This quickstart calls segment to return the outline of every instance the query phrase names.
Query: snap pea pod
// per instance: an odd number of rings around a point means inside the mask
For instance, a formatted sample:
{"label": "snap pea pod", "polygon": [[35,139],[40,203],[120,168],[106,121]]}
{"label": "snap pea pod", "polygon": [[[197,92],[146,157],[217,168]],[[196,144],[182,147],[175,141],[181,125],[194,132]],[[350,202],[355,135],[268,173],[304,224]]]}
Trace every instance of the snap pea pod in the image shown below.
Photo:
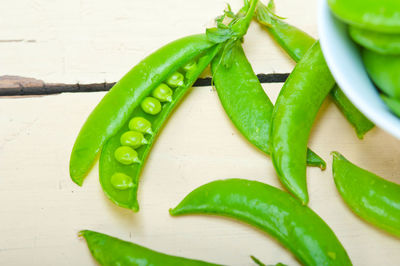
{"label": "snap pea pod", "polygon": [[332,12],[341,20],[347,23],[358,27],[381,32],[394,33],[400,33],[400,2],[397,0],[350,0],[328,0],[328,3]]}
{"label": "snap pea pod", "polygon": [[366,69],[370,77],[377,86],[387,95],[392,98],[400,99],[400,55],[385,55],[374,52],[367,49],[363,49],[362,54],[362,58]]}
{"label": "snap pea pod", "polygon": [[271,149],[272,161],[282,183],[286,188],[304,204],[307,204],[309,199],[307,190],[306,175],[307,144],[311,128],[320,107],[333,86],[335,82],[326,63],[320,47],[319,42],[316,42],[307,52],[294,69],[284,84],[277,99],[273,113],[271,128]]}
{"label": "snap pea pod", "polygon": [[387,97],[386,95],[382,94],[380,95],[382,99],[386,104],[391,111],[396,115],[399,117],[400,117],[400,100],[393,98]]}
{"label": "snap pea pod", "polygon": [[220,265],[202,261],[164,254],[136,244],[118,239],[98,232],[87,230],[83,230],[79,234],[84,237],[91,253],[99,264],[105,266],[113,265],[130,266],[155,266],[159,265],[162,266],[177,265],[200,266],[204,265],[213,266]]}
{"label": "snap pea pod", "polygon": [[308,207],[301,204],[294,198],[287,193],[271,186],[260,182],[241,179],[227,179],[214,181],[197,188],[186,196],[176,207],[170,210],[170,214],[174,216],[189,214],[205,214],[218,215],[233,218],[256,227],[273,236],[292,252],[303,265],[351,265],[351,262],[345,250],[334,233],[320,217]]}
{"label": "snap pea pod", "polygon": [[[270,154],[269,135],[273,106],[272,102],[264,91],[259,81],[246,57],[240,42],[236,42],[233,46],[231,56],[233,57],[231,66],[226,66],[220,63],[223,60],[221,51],[212,61],[211,66],[213,81],[222,105],[228,116],[235,126],[251,143],[268,155]],[[320,167],[324,169],[326,166],[325,162],[317,155],[308,149],[308,154],[307,161],[308,165]]]}
{"label": "snap pea pod", "polygon": [[400,238],[400,185],[388,181],[353,164],[338,152],[333,152],[333,175],[336,186],[340,194],[345,202],[350,208],[354,212],[362,219]]}
{"label": "snap pea pod", "polygon": [[378,53],[385,54],[400,54],[400,34],[392,34],[373,31],[359,28],[353,26],[349,26],[349,33],[353,40],[360,45],[368,49]]}
{"label": "snap pea pod", "polygon": [[[146,140],[147,144],[143,145],[136,149],[138,161],[140,163],[134,163],[126,165],[116,160],[114,152],[121,145],[120,141],[123,134],[129,130],[129,123],[127,123],[112,137],[106,142],[101,153],[99,164],[99,175],[102,188],[107,197],[118,206],[130,209],[134,211],[139,211],[139,205],[137,199],[137,195],[139,179],[140,174],[148,154],[156,137],[162,126],[172,111],[206,67],[219,50],[222,45],[221,44],[209,49],[206,53],[196,60],[197,67],[187,72],[182,85],[176,88],[173,94],[170,102],[164,103],[162,109],[159,114],[155,115],[148,114],[139,106],[130,113],[131,117],[142,117],[151,123],[153,134],[149,135]],[[113,175],[120,173],[126,175],[131,185],[121,189],[113,182]]]}
{"label": "snap pea pod", "polygon": [[[271,0],[269,3],[268,8],[260,2],[256,11],[258,21],[265,26],[268,31],[272,36],[296,63],[302,58],[315,41],[316,40],[303,31],[279,19],[275,14],[275,16],[270,12],[274,10],[274,2]],[[359,139],[362,139],[365,134],[374,127],[374,124],[359,111],[350,101],[339,87],[335,83],[335,85],[330,92],[330,95],[336,105],[348,121],[354,128]]]}
{"label": "snap pea pod", "polygon": [[128,72],[103,98],[89,116],[81,129],[73,147],[70,159],[70,175],[73,181],[78,185],[82,185],[84,179],[91,168],[105,142],[113,135],[127,122],[132,112],[142,101],[147,96],[163,81],[186,63],[191,61],[215,45],[215,44],[209,41],[205,34],[200,34],[182,38],[170,43],[156,51],[143,60]]}

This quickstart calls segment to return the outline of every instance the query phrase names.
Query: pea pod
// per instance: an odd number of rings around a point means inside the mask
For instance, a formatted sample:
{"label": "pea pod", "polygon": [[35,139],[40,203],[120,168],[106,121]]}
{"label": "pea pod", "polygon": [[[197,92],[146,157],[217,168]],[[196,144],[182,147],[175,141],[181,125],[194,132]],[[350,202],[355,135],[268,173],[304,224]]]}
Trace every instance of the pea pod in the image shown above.
{"label": "pea pod", "polygon": [[133,243],[124,241],[104,234],[88,230],[83,230],[79,234],[84,237],[91,253],[98,263],[105,266],[111,265],[136,266],[164,266],[175,265],[200,266],[204,265],[213,266],[219,265],[202,261],[164,254]]}
{"label": "pea pod", "polygon": [[327,0],[331,10],[338,18],[347,23],[358,27],[381,32],[394,33],[400,33],[400,2],[397,0],[384,0],[380,1],[374,0]]}
{"label": "pea pod", "polygon": [[[249,62],[248,61],[240,43],[236,42],[231,49],[231,54],[233,62],[229,67],[221,63],[223,60],[221,51],[212,61],[211,66],[213,81],[222,105],[228,116],[239,131],[254,145],[268,155],[270,154],[269,135],[273,107],[272,103],[263,89]],[[309,165],[317,166],[324,169],[326,165],[324,161],[317,155],[308,149],[309,155],[307,158]]]}
{"label": "pea pod", "polygon": [[284,84],[277,99],[272,117],[271,132],[271,147],[272,161],[281,181],[286,188],[304,204],[308,204],[308,196],[306,180],[306,168],[307,144],[311,128],[319,109],[335,82],[327,66],[320,47],[319,42],[316,42],[307,52],[294,69]]}
{"label": "pea pod", "polygon": [[[187,72],[188,74],[184,80],[183,84],[175,89],[170,102],[163,103],[162,110],[156,115],[148,114],[139,106],[130,113],[132,118],[141,117],[150,122],[153,135],[147,135],[145,144],[136,149],[139,163],[134,163],[126,165],[119,162],[115,157],[115,152],[121,144],[121,137],[127,132],[129,132],[129,121],[113,136],[106,142],[100,155],[99,170],[100,183],[106,196],[113,202],[119,206],[130,209],[134,211],[139,211],[139,206],[137,200],[137,193],[140,174],[148,154],[163,124],[167,119],[169,115],[182,98],[191,87],[201,73],[207,66],[219,50],[222,45],[217,45],[211,49],[197,60],[197,69],[191,72]],[[121,173],[131,178],[132,186],[128,187],[124,190],[119,189],[117,184],[112,184],[112,177],[117,173]]]}
{"label": "pea pod", "polygon": [[367,49],[363,49],[362,54],[362,58],[366,69],[370,77],[377,86],[386,94],[392,98],[400,99],[400,76],[399,72],[400,68],[400,55],[385,55],[374,52]]}
{"label": "pea pod", "polygon": [[303,265],[351,265],[351,262],[345,250],[334,233],[320,217],[308,207],[301,204],[289,194],[276,188],[260,182],[241,179],[228,179],[210,182],[196,189],[190,193],[174,208],[170,210],[170,214],[174,216],[189,214],[207,214],[224,216],[236,219],[254,226],[271,235],[289,249]]}
{"label": "pea pod", "polygon": [[400,100],[393,98],[388,97],[385,95],[381,94],[381,97],[384,102],[385,102],[388,107],[393,113],[399,117],[400,117]]}
{"label": "pea pod", "polygon": [[70,175],[73,181],[78,185],[82,185],[84,179],[91,168],[101,149],[105,142],[119,130],[128,120],[131,116],[132,111],[135,110],[145,97],[165,79],[180,68],[214,46],[216,45],[209,41],[204,34],[185,37],[170,43],[156,51],[143,60],[128,72],[103,98],[89,116],[80,131],[73,148],[70,160]]}
{"label": "pea pod", "polygon": [[359,28],[353,26],[349,26],[349,33],[353,40],[360,45],[368,49],[378,53],[385,54],[400,54],[400,34],[391,34],[373,31]]}
{"label": "pea pod", "polygon": [[333,152],[333,175],[336,186],[343,199],[353,212],[366,221],[400,238],[400,185],[387,181],[382,178],[355,165],[350,162],[338,152]]}
{"label": "pea pod", "polygon": [[[271,12],[274,10],[274,4],[273,0],[270,0],[268,7],[267,7],[260,3],[256,11],[258,21],[262,24],[266,26],[266,28],[271,35],[296,63],[306,54],[306,53],[316,40],[303,31],[281,20]],[[354,128],[359,139],[362,139],[365,134],[374,127],[374,124],[359,111],[350,101],[336,84],[329,93],[335,104],[343,114],[348,121]]]}
{"label": "pea pod", "polygon": [[[136,149],[137,155],[137,160],[129,164],[121,163],[125,157],[133,157],[114,152],[120,148],[122,136],[128,131],[131,123],[127,121],[117,133],[107,141],[103,148],[100,158],[99,172],[100,174],[100,182],[107,197],[117,205],[135,211],[139,210],[137,196],[139,177],[141,170],[153,143],[164,122],[173,109],[189,89],[198,77],[209,64],[222,47],[226,53],[230,51],[226,47],[226,43],[233,43],[242,37],[246,32],[257,4],[257,0],[253,0],[247,3],[240,11],[240,16],[228,25],[223,25],[219,23],[217,28],[208,29],[206,33],[208,38],[213,42],[218,44],[211,48],[198,58],[195,58],[196,63],[190,62],[185,62],[180,67],[179,71],[177,71],[159,83],[165,83],[176,90],[171,94],[168,89],[158,90],[159,84],[154,88],[158,91],[152,94],[160,98],[164,98],[165,94],[171,98],[167,101],[163,101],[162,107],[157,107],[160,102],[156,99],[152,97],[145,98],[141,105],[135,108],[130,114],[133,119],[141,117],[147,120],[151,125],[153,134],[146,139],[146,144],[141,146]],[[122,174],[132,179],[120,178]],[[159,95],[161,91],[165,92],[164,95]],[[118,178],[114,178],[117,173]],[[144,104],[146,99],[148,103]],[[121,181],[121,184],[115,181]],[[125,185],[132,183],[130,186]],[[127,188],[123,190],[120,188]]]}

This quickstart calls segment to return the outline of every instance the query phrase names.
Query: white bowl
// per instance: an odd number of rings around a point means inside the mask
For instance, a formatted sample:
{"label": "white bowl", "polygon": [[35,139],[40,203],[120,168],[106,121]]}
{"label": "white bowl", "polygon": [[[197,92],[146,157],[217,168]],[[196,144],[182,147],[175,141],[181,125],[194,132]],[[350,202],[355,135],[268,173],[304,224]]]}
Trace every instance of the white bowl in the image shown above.
{"label": "white bowl", "polygon": [[394,136],[400,139],[400,119],[391,113],[379,96],[378,92],[368,75],[364,67],[358,47],[351,39],[348,33],[346,24],[338,20],[331,12],[328,5],[327,0],[319,0],[318,15],[318,28],[321,47],[327,63],[337,83],[354,105],[367,117],[378,126]]}

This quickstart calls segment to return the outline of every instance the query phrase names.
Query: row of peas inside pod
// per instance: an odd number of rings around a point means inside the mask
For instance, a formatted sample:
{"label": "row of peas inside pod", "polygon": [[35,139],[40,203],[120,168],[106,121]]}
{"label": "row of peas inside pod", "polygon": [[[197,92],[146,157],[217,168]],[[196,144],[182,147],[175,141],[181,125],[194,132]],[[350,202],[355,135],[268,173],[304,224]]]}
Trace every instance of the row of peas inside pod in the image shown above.
{"label": "row of peas inside pod", "polygon": [[[124,165],[138,164],[142,163],[138,156],[137,149],[144,145],[148,144],[148,139],[146,139],[146,135],[153,135],[152,125],[150,121],[143,117],[139,116],[134,116],[129,122],[129,130],[122,134],[120,138],[120,142],[121,146],[116,149],[114,153],[115,160]],[[143,112],[149,115],[156,116],[161,112],[163,104],[172,101],[174,92],[173,90],[185,84],[185,77],[181,72],[176,71],[163,83],[159,85],[152,91],[151,96],[144,98],[140,105]],[[111,183],[114,188],[120,190],[125,190],[134,186],[135,186],[131,177],[125,173],[117,172],[111,176]],[[197,68],[197,63],[195,61],[187,63],[182,69],[182,72],[189,73]]]}

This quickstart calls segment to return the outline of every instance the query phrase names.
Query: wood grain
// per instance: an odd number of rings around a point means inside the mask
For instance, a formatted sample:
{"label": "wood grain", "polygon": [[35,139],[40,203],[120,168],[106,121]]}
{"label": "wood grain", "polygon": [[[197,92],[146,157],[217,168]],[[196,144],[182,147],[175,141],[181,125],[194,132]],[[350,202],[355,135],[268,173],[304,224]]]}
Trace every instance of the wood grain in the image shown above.
{"label": "wood grain", "polygon": [[[168,215],[168,209],[174,206],[191,190],[209,181],[224,178],[245,178],[257,180],[282,188],[277,178],[270,159],[247,142],[233,126],[224,112],[212,87],[194,87],[170,118],[154,146],[141,177],[139,192],[140,212],[135,213],[116,207],[103,195],[98,180],[97,164],[80,188],[70,181],[68,170],[69,155],[76,136],[87,116],[106,92],[78,93],[66,93],[42,97],[0,98],[0,265],[62,265],[96,265],[82,240],[78,238],[77,232],[82,229],[92,229],[141,244],[163,252],[230,265],[253,265],[248,255],[254,255],[267,264],[281,262],[290,265],[299,265],[290,252],[269,236],[244,224],[221,218],[200,216],[173,218]],[[26,82],[77,84],[115,82],[137,62],[152,51],[169,41],[188,34],[202,32],[211,19],[221,13],[226,0],[185,1],[181,0],[116,1],[94,0],[23,0],[17,1],[5,0],[1,3],[8,7],[0,9],[0,74],[37,78]],[[327,161],[327,169],[323,172],[314,168],[308,168],[308,184],[310,195],[310,205],[332,228],[349,253],[354,265],[400,265],[399,240],[363,222],[350,211],[341,199],[333,183],[330,151],[337,150],[358,165],[399,184],[400,160],[399,142],[381,130],[375,129],[368,133],[363,141],[358,140],[353,130],[333,104],[328,99],[320,111],[310,139],[310,147]],[[257,73],[289,73],[294,65],[258,25],[254,23],[245,39],[245,50]],[[316,0],[299,1],[279,0],[277,4],[278,13],[316,37]],[[271,99],[275,101],[282,83],[262,84]],[[238,8],[243,1],[231,0],[232,8]],[[8,82],[18,87],[9,76]]]}

